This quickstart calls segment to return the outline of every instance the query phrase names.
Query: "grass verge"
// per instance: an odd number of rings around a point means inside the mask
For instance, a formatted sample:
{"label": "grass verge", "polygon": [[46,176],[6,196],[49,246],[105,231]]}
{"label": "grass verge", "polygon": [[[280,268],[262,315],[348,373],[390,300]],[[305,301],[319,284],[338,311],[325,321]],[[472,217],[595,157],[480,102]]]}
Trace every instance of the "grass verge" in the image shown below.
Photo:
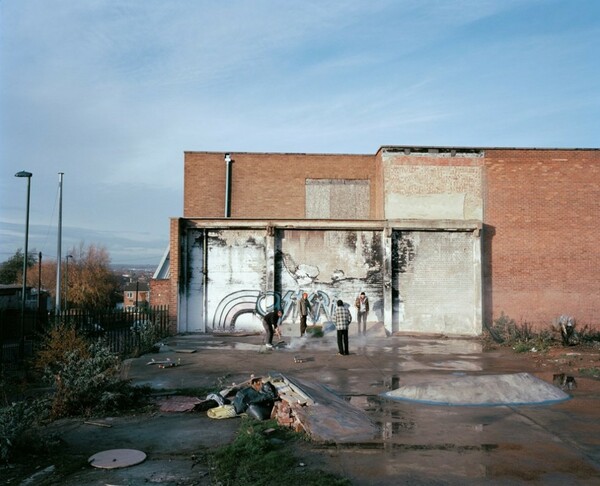
{"label": "grass verge", "polygon": [[220,448],[210,456],[211,478],[213,484],[244,486],[257,486],[277,484],[301,484],[305,486],[346,486],[352,483],[348,480],[320,470],[316,470],[305,467],[293,456],[289,446],[291,441],[300,440],[298,435],[287,429],[280,428],[274,420],[261,422],[250,419],[243,419],[239,430],[233,443]]}

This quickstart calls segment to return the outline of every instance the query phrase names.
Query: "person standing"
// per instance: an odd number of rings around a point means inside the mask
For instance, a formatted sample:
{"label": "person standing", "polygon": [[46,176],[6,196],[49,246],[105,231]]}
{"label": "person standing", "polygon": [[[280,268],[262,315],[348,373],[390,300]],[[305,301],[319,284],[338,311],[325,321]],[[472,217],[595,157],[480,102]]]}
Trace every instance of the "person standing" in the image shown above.
{"label": "person standing", "polygon": [[298,314],[300,317],[300,336],[303,337],[306,331],[307,327],[307,317],[311,309],[311,305],[308,299],[308,295],[306,292],[302,294],[302,299],[298,300],[297,307]]}
{"label": "person standing", "polygon": [[337,333],[338,350],[340,355],[349,355],[348,332],[348,327],[352,320],[350,312],[344,304],[342,300],[338,300],[335,315],[335,322]]}
{"label": "person standing", "polygon": [[358,332],[360,334],[366,334],[366,325],[367,315],[369,311],[369,301],[366,296],[365,292],[361,292],[359,296],[357,297],[355,302],[355,306],[357,310]]}
{"label": "person standing", "polygon": [[282,314],[282,310],[274,310],[266,314],[263,318],[263,326],[267,335],[267,339],[266,348],[273,348],[272,342],[274,334],[277,334],[278,338],[281,338],[280,330],[278,326],[281,319]]}

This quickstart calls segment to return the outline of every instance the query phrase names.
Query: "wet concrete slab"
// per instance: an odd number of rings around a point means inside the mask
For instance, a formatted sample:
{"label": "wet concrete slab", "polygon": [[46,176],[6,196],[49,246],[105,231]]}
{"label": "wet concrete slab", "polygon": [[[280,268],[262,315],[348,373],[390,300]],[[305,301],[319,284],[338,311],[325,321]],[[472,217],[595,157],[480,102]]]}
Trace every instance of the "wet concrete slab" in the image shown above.
{"label": "wet concrete slab", "polygon": [[[163,369],[146,365],[151,356],[130,360],[123,369],[123,376],[137,383],[165,389],[204,387],[217,389],[224,383],[242,383],[252,374],[265,376],[277,372],[326,386],[352,405],[365,411],[379,430],[373,439],[325,444],[305,443],[298,445],[301,462],[322,467],[350,478],[355,485],[393,484],[600,484],[600,381],[577,376],[577,389],[567,391],[570,399],[557,404],[454,407],[430,404],[390,401],[379,395],[404,386],[458,373],[474,374],[481,376],[508,373],[529,373],[551,385],[553,376],[559,369],[532,367],[532,360],[507,350],[485,352],[479,341],[464,339],[427,339],[408,336],[376,337],[350,337],[350,356],[338,356],[335,336],[320,338],[288,338],[289,348],[269,351],[264,348],[262,336],[230,336],[188,335],[167,340],[165,347],[171,348],[153,356],[180,358],[181,366]],[[198,422],[197,431],[218,429],[230,421]],[[177,347],[197,350],[190,354],[176,353]],[[297,356],[311,357],[301,363],[293,359]]]}

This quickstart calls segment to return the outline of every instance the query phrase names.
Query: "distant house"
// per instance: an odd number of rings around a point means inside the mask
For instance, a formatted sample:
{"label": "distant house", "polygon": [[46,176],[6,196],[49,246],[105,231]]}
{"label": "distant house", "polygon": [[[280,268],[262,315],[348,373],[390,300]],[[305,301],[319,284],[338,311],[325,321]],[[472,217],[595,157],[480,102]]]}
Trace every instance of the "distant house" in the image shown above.
{"label": "distant house", "polygon": [[148,282],[139,282],[130,282],[126,284],[123,289],[123,308],[127,311],[134,311],[140,308],[144,308],[150,305],[150,290]]}

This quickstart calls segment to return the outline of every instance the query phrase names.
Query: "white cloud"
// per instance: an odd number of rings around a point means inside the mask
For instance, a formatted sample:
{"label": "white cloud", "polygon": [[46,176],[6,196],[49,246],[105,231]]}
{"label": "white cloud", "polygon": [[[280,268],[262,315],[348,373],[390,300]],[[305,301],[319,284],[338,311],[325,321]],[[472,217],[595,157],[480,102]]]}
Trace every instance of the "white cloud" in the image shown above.
{"label": "white cloud", "polygon": [[[467,0],[446,2],[421,0],[353,1],[235,1],[229,2],[144,0],[6,0],[0,3],[0,221],[16,223],[23,220],[25,185],[12,175],[19,170],[32,170],[31,223],[45,229],[56,225],[57,172],[64,171],[64,225],[79,228],[72,234],[105,241],[110,252],[134,255],[138,239],[160,257],[168,237],[168,217],[181,215],[184,150],[335,152],[373,153],[383,144],[574,146],[597,146],[596,122],[600,109],[596,81],[599,72],[594,40],[598,38],[600,6],[591,0],[581,0],[575,10],[567,2],[538,0]],[[552,118],[561,118],[560,131]]]}

